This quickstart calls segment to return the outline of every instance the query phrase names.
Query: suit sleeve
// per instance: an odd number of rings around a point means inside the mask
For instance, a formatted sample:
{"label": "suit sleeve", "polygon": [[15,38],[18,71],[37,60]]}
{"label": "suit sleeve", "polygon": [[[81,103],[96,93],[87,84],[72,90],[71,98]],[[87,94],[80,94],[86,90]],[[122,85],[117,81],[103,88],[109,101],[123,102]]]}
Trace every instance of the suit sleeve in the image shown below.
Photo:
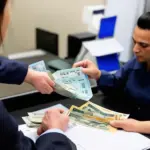
{"label": "suit sleeve", "polygon": [[[72,146],[71,143],[75,146],[66,136],[60,133],[57,133],[53,132],[55,133],[50,133],[43,135],[39,138],[38,139],[36,142],[36,144],[37,150],[72,150]],[[73,149],[74,150],[77,148]]]}
{"label": "suit sleeve", "polygon": [[17,61],[13,60],[10,60],[4,57],[0,57],[0,83],[15,84],[21,84],[24,80],[28,70],[28,65],[22,62]]}
{"label": "suit sleeve", "polygon": [[29,138],[25,136],[24,135],[22,132],[18,131],[18,126],[15,120],[7,111],[4,106],[2,102],[0,102],[0,146],[2,150],[4,149],[5,150],[72,150],[71,146],[70,141],[65,135],[58,133],[48,133],[41,136],[35,143]]}

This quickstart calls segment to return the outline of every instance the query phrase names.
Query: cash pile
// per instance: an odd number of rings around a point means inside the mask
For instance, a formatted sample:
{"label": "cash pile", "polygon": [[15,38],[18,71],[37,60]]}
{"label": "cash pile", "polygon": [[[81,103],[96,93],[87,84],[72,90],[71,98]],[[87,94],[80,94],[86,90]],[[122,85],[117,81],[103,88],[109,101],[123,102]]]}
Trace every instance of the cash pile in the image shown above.
{"label": "cash pile", "polygon": [[88,76],[83,73],[81,68],[74,68],[62,70],[57,71],[54,73],[53,74],[48,70],[46,68],[44,61],[40,61],[29,65],[30,68],[34,70],[43,72],[47,72],[50,77],[55,83],[55,92],[61,95],[71,98],[76,99],[85,100],[87,101],[91,99],[93,95],[90,84],[88,77]]}
{"label": "cash pile", "polygon": [[[116,131],[117,129],[110,126],[109,122],[115,120],[127,119],[129,116],[129,114],[126,114],[117,112],[104,108],[89,101],[89,102],[86,103],[79,107],[72,105],[67,113],[70,119],[70,123],[76,125],[78,124],[90,127],[104,130],[112,132]],[[27,114],[29,115],[25,117],[23,117],[24,122],[26,123],[28,127],[39,127],[39,126],[41,123],[44,116],[44,113],[31,112]]]}
{"label": "cash pile", "polygon": [[109,122],[115,120],[127,119],[129,116],[129,114],[125,114],[117,112],[104,108],[89,101],[89,102],[86,103],[79,107],[77,107],[73,105],[70,109],[68,113],[70,119],[73,123],[80,124],[86,126],[100,129],[105,130],[112,132],[116,131],[117,129],[111,126],[110,126]]}
{"label": "cash pile", "polygon": [[28,127],[34,128],[32,127],[38,128],[42,122],[43,116],[44,118],[44,113],[38,114],[40,113],[36,113],[32,112],[27,114],[29,115],[28,116],[22,117],[22,118]]}

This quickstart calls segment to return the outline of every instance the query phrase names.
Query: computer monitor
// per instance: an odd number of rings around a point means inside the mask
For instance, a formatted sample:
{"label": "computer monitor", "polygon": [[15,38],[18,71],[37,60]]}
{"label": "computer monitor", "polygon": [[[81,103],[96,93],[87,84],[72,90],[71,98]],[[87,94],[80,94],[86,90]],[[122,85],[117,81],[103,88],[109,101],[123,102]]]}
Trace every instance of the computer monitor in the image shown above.
{"label": "computer monitor", "polygon": [[48,31],[38,28],[36,28],[36,48],[38,49],[42,49],[53,54],[54,54],[58,56],[58,34],[53,32]]}

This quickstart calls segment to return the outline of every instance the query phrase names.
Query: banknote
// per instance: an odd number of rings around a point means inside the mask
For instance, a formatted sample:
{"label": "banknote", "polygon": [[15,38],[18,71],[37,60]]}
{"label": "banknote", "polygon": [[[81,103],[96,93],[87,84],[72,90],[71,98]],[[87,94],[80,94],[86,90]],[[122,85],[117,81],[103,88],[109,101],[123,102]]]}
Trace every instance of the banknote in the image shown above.
{"label": "banknote", "polygon": [[110,126],[108,122],[102,122],[93,117],[94,116],[89,115],[89,113],[84,111],[79,108],[75,106],[72,106],[70,109],[68,114],[71,121],[75,123],[90,127],[96,128],[109,131],[112,132],[116,131],[118,129],[111,127],[113,126]]}
{"label": "banknote", "polygon": [[86,103],[83,107],[80,107],[81,110],[87,111],[93,113],[95,117],[96,116],[102,118],[104,118],[108,120],[109,121],[114,120],[118,120],[120,117],[120,115],[118,115],[111,113],[108,112],[108,113],[102,110],[97,108],[90,104],[87,105]]}
{"label": "banknote", "polygon": [[63,96],[69,97],[69,98],[85,100],[87,101],[91,99],[93,95],[90,84],[89,80],[87,75],[86,75],[82,72],[82,68],[75,68],[67,69],[56,71],[56,72],[52,74],[50,71],[46,70],[46,67],[44,61],[41,61],[34,63],[30,65],[30,68],[34,69],[34,70],[47,72],[50,77],[55,83],[55,92]]}
{"label": "banknote", "polygon": [[93,95],[90,84],[89,80],[87,75],[86,75],[82,72],[82,68],[80,67],[78,68],[74,68],[62,70],[58,71],[54,73],[53,74],[54,77],[57,82],[57,83],[62,84],[65,86],[72,85],[70,86],[74,88],[72,88],[68,87],[67,90],[72,92],[70,93],[73,93],[73,98],[76,98],[84,100],[89,100],[91,99]]}
{"label": "banknote", "polygon": [[40,114],[28,113],[29,117],[28,115],[28,119],[33,123],[37,123],[35,124],[39,123],[38,124],[42,123],[42,120],[44,116],[44,114]]}
{"label": "banknote", "polygon": [[76,98],[75,93],[76,89],[71,85],[64,84],[63,82],[59,82],[59,81],[55,79],[50,71],[47,71],[50,77],[55,83],[55,87],[53,88],[55,88],[55,92],[63,96],[65,96],[71,98]]}
{"label": "banknote", "polygon": [[110,110],[95,104],[89,101],[89,102],[86,103],[81,106],[80,107],[81,110],[84,110],[93,112],[97,113],[95,115],[103,118],[107,118],[109,120],[115,119],[113,120],[127,119],[129,116],[129,114],[126,114]]}
{"label": "banknote", "polygon": [[44,61],[43,60],[38,62],[37,62],[30,65],[29,64],[29,68],[33,69],[34,70],[42,72],[46,72],[46,67]]}
{"label": "banknote", "polygon": [[24,116],[26,117],[22,117],[22,118],[28,127],[39,127],[41,125],[38,123],[34,123],[30,121],[28,116]]}
{"label": "banknote", "polygon": [[28,112],[28,115],[29,117],[42,118],[44,117],[44,113],[40,112],[42,113],[38,112],[40,113],[36,112]]}

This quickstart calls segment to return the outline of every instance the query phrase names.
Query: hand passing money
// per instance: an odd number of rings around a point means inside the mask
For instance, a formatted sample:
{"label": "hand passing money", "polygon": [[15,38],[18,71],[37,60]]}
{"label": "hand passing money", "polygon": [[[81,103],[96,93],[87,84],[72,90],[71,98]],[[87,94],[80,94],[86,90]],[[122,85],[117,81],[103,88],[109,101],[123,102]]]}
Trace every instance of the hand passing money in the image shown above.
{"label": "hand passing money", "polygon": [[[86,126],[104,130],[112,132],[117,130],[117,129],[111,126],[109,122],[115,120],[127,119],[130,116],[127,114],[120,113],[113,111],[112,111],[102,107],[90,102],[89,100],[91,99],[93,95],[88,77],[89,76],[85,75],[82,71],[82,68],[74,68],[56,71],[53,75],[50,71],[46,70],[46,67],[44,61],[41,61],[30,65],[29,67],[34,70],[43,72],[47,72],[50,78],[55,82],[55,87],[54,85],[55,92],[61,95],[71,98],[84,100],[89,101],[80,107],[72,106],[69,111],[68,115],[72,124],[80,124]],[[44,113],[39,113],[31,112],[33,113],[28,113],[28,116],[23,117],[23,119],[28,126],[31,127],[40,127],[43,119],[44,117]]]}
{"label": "hand passing money", "polygon": [[81,68],[74,68],[62,70],[56,71],[56,72],[52,74],[50,71],[46,70],[46,67],[44,61],[39,61],[39,62],[32,64],[29,67],[33,69],[34,70],[38,71],[47,72],[49,76],[55,83],[55,92],[61,95],[71,98],[76,99],[85,100],[87,101],[91,99],[93,95],[90,84],[88,77],[88,76],[83,73]]}

